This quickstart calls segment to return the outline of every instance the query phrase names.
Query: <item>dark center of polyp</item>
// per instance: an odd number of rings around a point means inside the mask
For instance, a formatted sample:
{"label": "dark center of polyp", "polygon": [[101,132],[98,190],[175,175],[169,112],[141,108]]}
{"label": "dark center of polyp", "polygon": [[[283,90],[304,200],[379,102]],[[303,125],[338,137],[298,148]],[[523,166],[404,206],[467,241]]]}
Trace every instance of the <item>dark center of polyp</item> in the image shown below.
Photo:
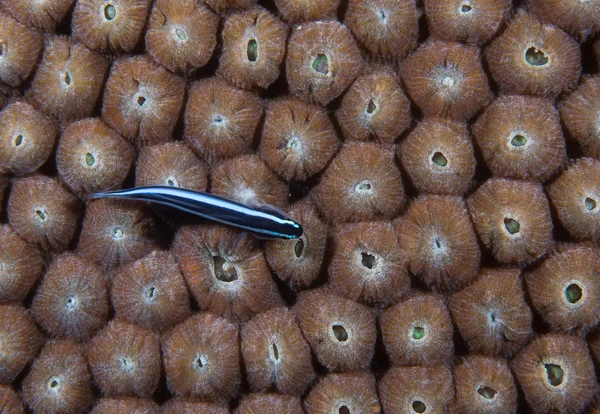
{"label": "dark center of polyp", "polygon": [[543,66],[547,64],[549,60],[543,51],[534,47],[529,47],[525,54],[525,58],[528,64],[532,66]]}
{"label": "dark center of polyp", "polygon": [[175,33],[177,37],[180,41],[184,41],[188,38],[186,33],[183,29],[179,28],[178,27],[175,31]]}
{"label": "dark center of polyp", "polygon": [[565,296],[568,302],[572,304],[578,303],[582,296],[582,290],[580,286],[576,284],[573,283],[568,286],[565,290]]}
{"label": "dark center of polyp", "polygon": [[112,237],[114,240],[118,240],[122,238],[124,235],[123,230],[120,228],[115,228],[112,233]]}
{"label": "dark center of polyp", "polygon": [[356,190],[359,192],[368,192],[372,190],[372,185],[370,182],[366,181],[362,181],[356,185]]}
{"label": "dark center of polyp", "polygon": [[497,391],[492,388],[485,386],[481,386],[477,389],[477,393],[483,397],[489,400],[493,399],[497,393]]}
{"label": "dark center of polyp", "polygon": [[439,152],[435,152],[432,157],[432,162],[438,166],[443,167],[447,166],[448,162],[447,158],[445,157],[443,153]]}
{"label": "dark center of polyp", "polygon": [[51,378],[48,383],[48,386],[52,389],[54,389],[58,387],[59,386],[59,382],[56,379],[52,378]]}
{"label": "dark center of polyp", "polygon": [[373,255],[369,253],[365,252],[361,252],[361,262],[363,266],[369,269],[373,269],[377,264],[377,258]]}
{"label": "dark center of polyp", "polygon": [[468,4],[463,4],[461,8],[461,12],[464,13],[470,12],[472,9],[472,7]]}
{"label": "dark center of polyp", "polygon": [[126,356],[122,356],[119,358],[119,362],[121,366],[124,370],[129,370],[132,368],[131,365],[131,360]]}
{"label": "dark center of polyp", "polygon": [[332,330],[336,339],[340,342],[344,342],[348,340],[348,334],[344,327],[341,325],[332,325]]}
{"label": "dark center of polyp", "polygon": [[279,359],[279,353],[277,345],[274,342],[272,345],[274,359],[277,360]]}
{"label": "dark center of polyp", "polygon": [[87,165],[91,167],[92,166],[95,164],[95,157],[89,152],[85,154],[85,161]]}
{"label": "dark center of polyp", "polygon": [[297,240],[294,246],[294,252],[296,257],[299,258],[301,257],[304,249],[304,242],[302,238],[301,238]]}
{"label": "dark center of polyp", "polygon": [[374,100],[369,100],[367,107],[367,112],[368,114],[372,114],[377,108],[377,107],[373,101]]}
{"label": "dark center of polyp", "polygon": [[216,256],[213,258],[214,262],[215,275],[218,280],[225,282],[232,282],[238,279],[238,276],[234,266],[232,265],[223,258],[219,256]]}
{"label": "dark center of polyp", "polygon": [[347,406],[343,405],[342,407],[341,405],[338,411],[338,414],[351,414],[351,412],[349,408]]}
{"label": "dark center of polyp", "polygon": [[203,361],[202,363],[201,357],[197,357],[196,361],[195,362],[197,368],[203,368],[204,366]]}
{"label": "dark center of polyp", "polygon": [[299,138],[297,136],[293,136],[295,137],[290,138],[284,148],[286,149],[286,150],[291,148],[292,149],[298,148],[300,144]]}
{"label": "dark center of polyp", "polygon": [[414,327],[412,333],[412,335],[413,339],[418,340],[422,339],[425,335],[425,329],[422,327]]}
{"label": "dark center of polyp", "polygon": [[71,76],[69,72],[65,72],[64,77],[64,82],[67,86],[71,85]]}
{"label": "dark center of polyp", "polygon": [[522,135],[518,134],[516,134],[511,140],[511,142],[510,142],[513,147],[520,147],[524,146],[527,142],[528,141],[526,137]]}
{"label": "dark center of polyp", "polygon": [[37,209],[35,212],[39,219],[39,220],[44,221],[46,221],[47,217],[47,214],[41,209]]}
{"label": "dark center of polyp", "polygon": [[504,225],[508,233],[512,235],[519,233],[520,229],[520,223],[517,221],[511,218],[504,218]]}
{"label": "dark center of polyp", "polygon": [[21,145],[23,141],[23,136],[22,134],[18,134],[15,138],[14,141],[14,145],[17,146],[17,147]]}
{"label": "dark center of polyp", "polygon": [[250,62],[254,62],[257,60],[258,56],[257,57],[258,49],[258,45],[256,40],[254,39],[250,39],[247,45],[247,57]]}
{"label": "dark center of polyp", "polygon": [[426,410],[426,406],[423,402],[419,401],[414,401],[412,405],[413,411],[420,414],[425,412]]}
{"label": "dark center of polyp", "polygon": [[318,54],[316,58],[314,60],[312,64],[312,68],[317,72],[325,75],[329,73],[328,59],[326,55],[324,54]]}
{"label": "dark center of polyp", "polygon": [[564,376],[564,372],[561,366],[554,364],[545,364],[544,366],[546,370],[548,382],[554,386],[559,386],[563,381]]}
{"label": "dark center of polyp", "polygon": [[139,106],[143,106],[145,103],[146,102],[146,98],[142,96],[138,96],[138,97],[136,101]]}
{"label": "dark center of polyp", "polygon": [[6,45],[4,41],[0,40],[0,57],[3,57],[5,53]]}
{"label": "dark center of polyp", "polygon": [[66,311],[69,312],[74,310],[77,306],[77,299],[73,297],[68,297],[66,301]]}
{"label": "dark center of polyp", "polygon": [[584,201],[586,209],[589,211],[590,211],[594,210],[597,206],[597,204],[595,200],[589,197],[587,197]]}
{"label": "dark center of polyp", "polygon": [[106,20],[113,20],[116,16],[116,8],[111,4],[107,4],[104,9],[104,15]]}
{"label": "dark center of polyp", "polygon": [[151,301],[153,301],[155,299],[156,295],[156,288],[155,286],[151,286],[147,288],[146,293],[146,297]]}

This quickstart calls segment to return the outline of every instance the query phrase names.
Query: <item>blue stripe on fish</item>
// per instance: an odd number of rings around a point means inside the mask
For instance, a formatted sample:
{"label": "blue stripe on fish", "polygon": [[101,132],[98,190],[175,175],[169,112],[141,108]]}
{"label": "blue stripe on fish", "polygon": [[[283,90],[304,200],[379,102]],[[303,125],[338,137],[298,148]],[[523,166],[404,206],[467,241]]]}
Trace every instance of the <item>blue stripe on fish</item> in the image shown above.
{"label": "blue stripe on fish", "polygon": [[88,195],[88,199],[111,198],[144,201],[164,205],[198,216],[224,224],[244,229],[259,237],[268,238],[296,239],[303,235],[302,226],[282,212],[272,206],[266,205],[251,207],[225,198],[210,194],[177,187],[163,186],[147,186],[128,189],[102,192]]}

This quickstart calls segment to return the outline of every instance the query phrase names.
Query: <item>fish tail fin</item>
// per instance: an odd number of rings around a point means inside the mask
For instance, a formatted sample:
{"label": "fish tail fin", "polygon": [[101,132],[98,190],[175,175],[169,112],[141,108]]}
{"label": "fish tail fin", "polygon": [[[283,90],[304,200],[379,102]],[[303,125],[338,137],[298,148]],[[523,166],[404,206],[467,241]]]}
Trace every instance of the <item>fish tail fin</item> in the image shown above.
{"label": "fish tail fin", "polygon": [[86,200],[103,199],[107,198],[118,199],[132,199],[132,197],[127,190],[115,190],[111,191],[107,191],[88,194],[85,198]]}

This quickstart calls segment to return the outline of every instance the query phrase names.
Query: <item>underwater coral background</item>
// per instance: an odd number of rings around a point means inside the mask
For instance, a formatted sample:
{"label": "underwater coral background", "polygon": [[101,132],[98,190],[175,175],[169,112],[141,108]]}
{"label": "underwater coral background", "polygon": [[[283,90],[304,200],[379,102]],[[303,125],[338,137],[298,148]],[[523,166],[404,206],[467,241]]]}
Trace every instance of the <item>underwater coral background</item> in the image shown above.
{"label": "underwater coral background", "polygon": [[[0,413],[8,413],[478,413],[600,413],[600,399],[600,0],[0,0]],[[270,205],[286,212],[303,226],[303,236],[292,240],[261,240],[246,232],[148,203],[87,197],[94,192],[159,184],[207,192],[250,205]]]}

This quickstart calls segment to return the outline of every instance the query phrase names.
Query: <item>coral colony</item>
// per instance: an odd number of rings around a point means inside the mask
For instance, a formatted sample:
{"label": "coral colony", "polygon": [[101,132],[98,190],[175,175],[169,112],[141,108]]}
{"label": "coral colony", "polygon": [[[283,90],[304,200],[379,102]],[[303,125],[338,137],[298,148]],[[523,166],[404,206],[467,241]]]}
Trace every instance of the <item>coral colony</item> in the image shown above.
{"label": "coral colony", "polygon": [[[600,413],[600,0],[0,0],[0,413],[165,413],[261,414]],[[133,191],[144,195],[135,200],[115,198]],[[275,232],[272,223],[298,226]]]}

